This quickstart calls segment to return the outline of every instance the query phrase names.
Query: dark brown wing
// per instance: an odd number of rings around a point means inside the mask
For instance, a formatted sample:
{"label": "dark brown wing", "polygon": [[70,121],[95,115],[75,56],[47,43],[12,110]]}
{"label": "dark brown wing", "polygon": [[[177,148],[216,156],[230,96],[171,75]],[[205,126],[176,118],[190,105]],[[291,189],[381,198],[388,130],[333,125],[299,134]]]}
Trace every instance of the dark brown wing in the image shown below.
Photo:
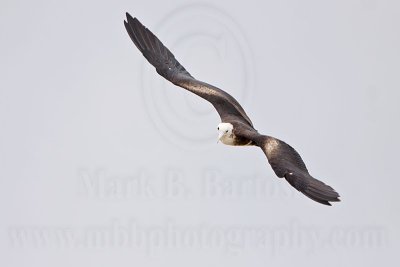
{"label": "dark brown wing", "polygon": [[238,135],[242,136],[254,141],[256,145],[260,147],[267,157],[269,163],[277,176],[282,178],[283,177],[294,187],[308,197],[317,202],[327,205],[331,205],[330,202],[336,202],[340,201],[338,193],[333,188],[314,178],[310,175],[305,164],[300,156],[294,148],[282,141],[272,137],[258,134],[257,132],[247,127],[243,127],[247,129],[242,129],[237,132]]}
{"label": "dark brown wing", "polygon": [[127,13],[127,21],[124,22],[125,27],[130,37],[136,46],[142,53],[147,60],[155,67],[158,74],[159,74],[169,81],[176,85],[186,89],[207,100],[214,106],[223,121],[227,118],[235,117],[236,118],[251,126],[252,126],[252,122],[238,102],[230,95],[222,90],[216,87],[194,79],[186,69],[176,60],[174,56],[151,31],[141,24],[137,18],[133,18]]}

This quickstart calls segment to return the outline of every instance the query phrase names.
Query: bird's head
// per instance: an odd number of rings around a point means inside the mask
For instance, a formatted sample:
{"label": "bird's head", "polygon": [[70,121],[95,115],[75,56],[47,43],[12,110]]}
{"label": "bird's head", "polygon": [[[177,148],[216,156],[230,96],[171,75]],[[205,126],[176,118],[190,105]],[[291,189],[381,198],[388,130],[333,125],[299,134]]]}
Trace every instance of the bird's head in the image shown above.
{"label": "bird's head", "polygon": [[231,135],[233,130],[233,125],[230,123],[220,123],[217,129],[219,134],[218,138],[218,142],[222,137],[227,136],[227,137]]}

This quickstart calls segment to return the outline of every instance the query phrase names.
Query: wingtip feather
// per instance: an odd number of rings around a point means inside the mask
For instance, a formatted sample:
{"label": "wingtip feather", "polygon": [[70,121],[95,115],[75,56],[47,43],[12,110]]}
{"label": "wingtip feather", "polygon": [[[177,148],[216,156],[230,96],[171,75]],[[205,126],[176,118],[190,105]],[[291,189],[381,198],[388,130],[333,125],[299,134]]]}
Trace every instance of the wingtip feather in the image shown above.
{"label": "wingtip feather", "polygon": [[127,11],[126,14],[127,19],[132,19],[132,17]]}
{"label": "wingtip feather", "polygon": [[299,191],[309,198],[319,203],[326,205],[331,206],[331,202],[340,202],[339,195],[333,188],[318,180],[312,177],[307,173],[306,173],[300,171],[295,174],[285,175],[286,180]]}

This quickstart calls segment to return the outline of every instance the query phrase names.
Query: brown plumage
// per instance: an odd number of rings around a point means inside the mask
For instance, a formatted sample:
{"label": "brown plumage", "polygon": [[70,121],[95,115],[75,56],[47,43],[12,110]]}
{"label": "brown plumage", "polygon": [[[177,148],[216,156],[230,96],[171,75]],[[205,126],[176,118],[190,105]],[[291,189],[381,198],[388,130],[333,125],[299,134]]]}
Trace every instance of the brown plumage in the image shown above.
{"label": "brown plumage", "polygon": [[262,149],[275,173],[279,177],[284,178],[295,188],[311,199],[322,204],[331,205],[330,202],[335,202],[339,201],[339,195],[333,188],[314,178],[310,175],[303,161],[297,151],[289,145],[282,141],[272,137],[260,134],[253,128],[253,124],[239,103],[230,95],[224,91],[216,87],[196,79],[176,60],[174,56],[151,31],[141,24],[137,18],[133,18],[127,13],[127,21],[124,22],[125,27],[132,41],[147,60],[155,67],[157,72],[163,77],[174,84],[183,88],[197,95],[210,102],[217,111],[220,116],[223,123],[228,123],[233,126],[232,137],[232,145],[255,145]]}

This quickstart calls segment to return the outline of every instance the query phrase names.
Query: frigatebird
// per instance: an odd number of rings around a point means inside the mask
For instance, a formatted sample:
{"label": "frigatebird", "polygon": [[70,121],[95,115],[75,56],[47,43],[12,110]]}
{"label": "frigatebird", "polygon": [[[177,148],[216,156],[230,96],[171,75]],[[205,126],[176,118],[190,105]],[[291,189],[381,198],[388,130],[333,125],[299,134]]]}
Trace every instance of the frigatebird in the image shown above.
{"label": "frigatebird", "polygon": [[322,204],[331,206],[331,202],[340,202],[339,195],[333,188],[314,178],[310,175],[304,162],[296,150],[285,142],[273,137],[260,134],[254,128],[252,122],[238,102],[230,95],[224,91],[214,86],[196,79],[179,63],[167,47],[148,29],[137,19],[126,13],[127,20],[123,22],[132,41],[143,55],[155,68],[158,74],[174,84],[187,90],[197,95],[211,103],[219,114],[221,121],[217,129],[219,134],[218,138],[223,144],[235,146],[257,146],[261,148],[276,175],[281,178],[285,178],[293,187],[311,199]]}

